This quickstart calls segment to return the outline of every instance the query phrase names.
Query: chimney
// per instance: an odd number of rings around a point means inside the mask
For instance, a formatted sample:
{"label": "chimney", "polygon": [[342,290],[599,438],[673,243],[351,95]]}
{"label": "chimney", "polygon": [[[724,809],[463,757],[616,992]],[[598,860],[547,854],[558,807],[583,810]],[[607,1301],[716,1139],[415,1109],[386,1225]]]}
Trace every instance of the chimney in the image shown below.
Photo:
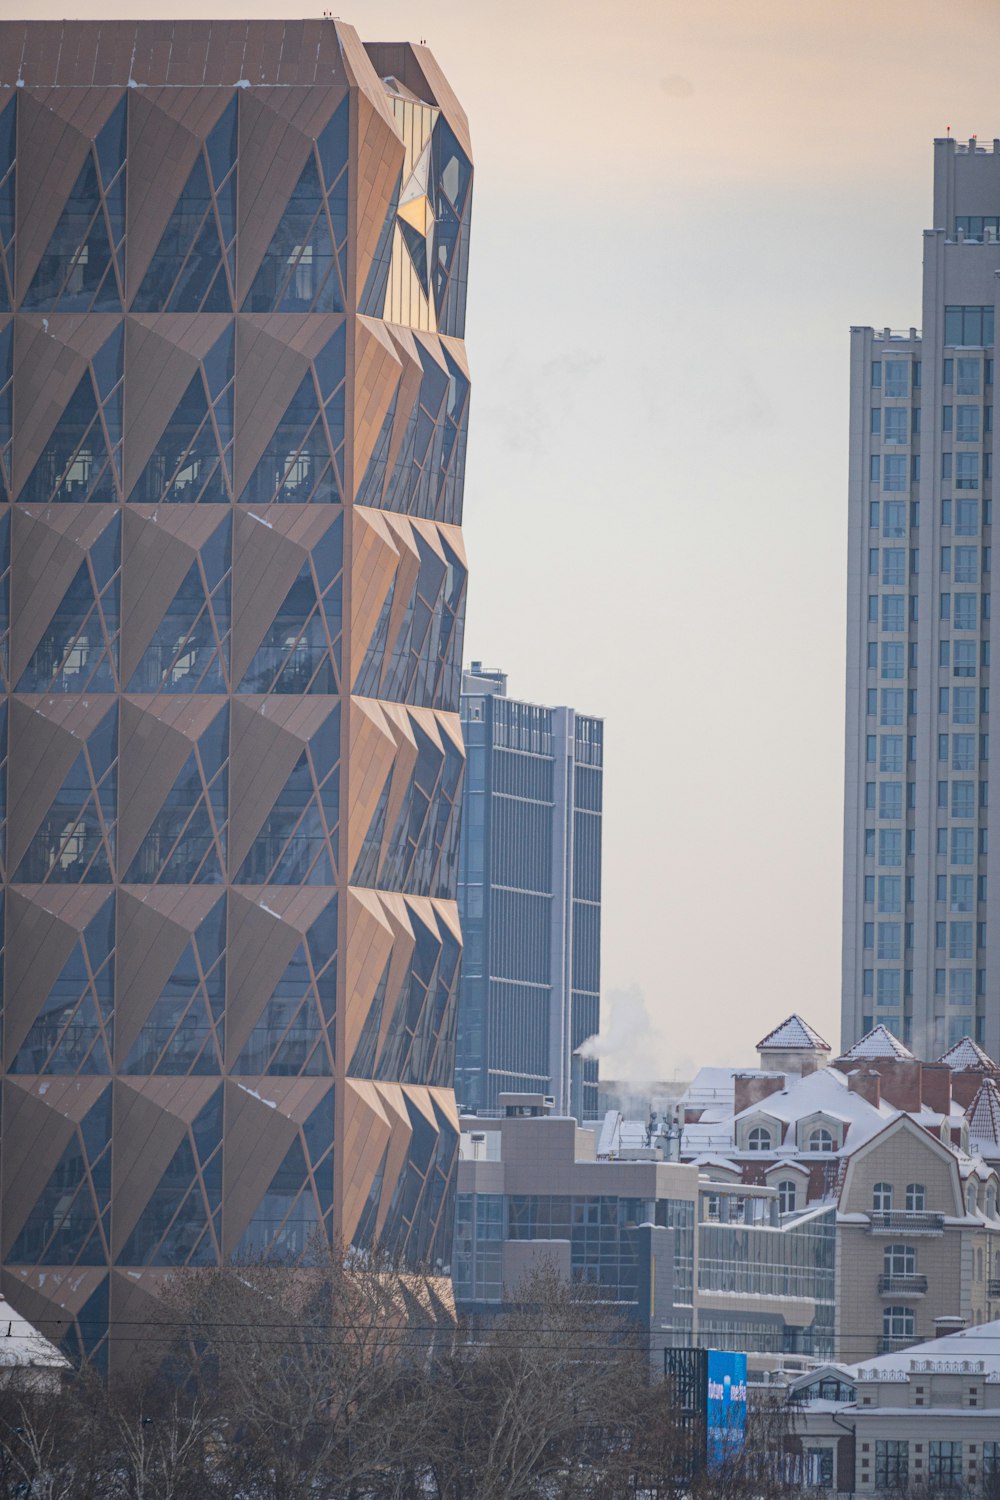
{"label": "chimney", "polygon": [[909,1113],[920,1111],[923,1090],[921,1086],[922,1064],[917,1059],[885,1058],[880,1057],[878,1061],[881,1083],[881,1099],[899,1110]]}
{"label": "chimney", "polygon": [[743,1110],[762,1101],[773,1094],[784,1091],[786,1079],[784,1074],[736,1074],[734,1078],[734,1113],[738,1114]]}
{"label": "chimney", "polygon": [[979,1072],[965,1071],[957,1071],[951,1075],[951,1092],[953,1098],[963,1109],[967,1109],[978,1090],[983,1080],[983,1074]]}
{"label": "chimney", "polygon": [[855,1070],[848,1074],[847,1080],[848,1090],[859,1095],[876,1108],[879,1107],[881,1095],[881,1078],[879,1072],[873,1069],[863,1067]]}
{"label": "chimney", "polygon": [[952,1107],[952,1072],[946,1064],[924,1063],[922,1070],[922,1102],[929,1108],[945,1116],[951,1115]]}

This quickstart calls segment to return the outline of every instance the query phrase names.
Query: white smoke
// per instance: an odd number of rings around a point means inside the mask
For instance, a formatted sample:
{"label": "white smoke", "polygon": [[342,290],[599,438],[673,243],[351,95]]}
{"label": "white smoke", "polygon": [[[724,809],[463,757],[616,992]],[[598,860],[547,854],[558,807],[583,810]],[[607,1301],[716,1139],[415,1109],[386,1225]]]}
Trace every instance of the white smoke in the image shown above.
{"label": "white smoke", "polygon": [[667,1048],[665,1036],[650,1014],[643,991],[636,983],[625,989],[610,991],[602,1001],[602,1030],[585,1041],[578,1050],[582,1057],[601,1060],[601,1076],[617,1080],[644,1082],[664,1077]]}

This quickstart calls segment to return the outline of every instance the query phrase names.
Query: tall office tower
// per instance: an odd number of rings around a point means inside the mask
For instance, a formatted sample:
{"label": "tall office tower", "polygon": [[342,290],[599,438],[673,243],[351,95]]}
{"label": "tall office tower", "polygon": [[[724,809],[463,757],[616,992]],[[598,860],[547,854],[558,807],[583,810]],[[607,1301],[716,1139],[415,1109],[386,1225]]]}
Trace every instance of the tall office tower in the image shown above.
{"label": "tall office tower", "polygon": [[32,1322],[100,1361],[148,1323],[158,1286],[172,1270],[250,1253],[296,1261],[313,1234],[366,1246],[377,1237],[411,1259],[447,1269],[457,1120],[451,1086],[459,945],[456,823],[463,754],[458,714],[465,579],[461,519],[468,380],[462,344],[472,171],[466,118],[426,49],[360,43],[351,27],[320,19],[290,22],[6,23],[0,26],[0,435],[5,775],[2,1217],[2,1292]]}
{"label": "tall office tower", "polygon": [[968,1033],[995,1055],[1000,1049],[1000,870],[990,871],[990,851],[1000,858],[999,796],[990,801],[992,458],[995,316],[1000,262],[1000,147],[935,141],[933,227],[924,234],[923,333],[852,329],[849,515],[849,573],[842,1038],[846,1047],[875,1022],[883,1022],[921,1055],[933,1057]]}
{"label": "tall office tower", "polygon": [[601,857],[603,781],[603,722],[565,707],[542,707],[508,698],[506,674],[473,664],[463,677],[461,714],[467,757],[458,895],[464,942],[455,1084],[461,1109],[496,1109],[498,1092],[523,1091],[552,1094],[557,1112],[580,1117],[597,1113],[597,1060],[576,1057],[576,1049],[599,1028]]}

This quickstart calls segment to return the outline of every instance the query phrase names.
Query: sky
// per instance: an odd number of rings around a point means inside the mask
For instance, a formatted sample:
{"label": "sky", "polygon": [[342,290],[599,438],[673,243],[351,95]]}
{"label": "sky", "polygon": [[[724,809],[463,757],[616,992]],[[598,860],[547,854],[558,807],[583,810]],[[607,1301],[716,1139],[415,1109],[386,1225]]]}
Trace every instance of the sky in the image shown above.
{"label": "sky", "polygon": [[[474,381],[464,523],[471,568],[465,656],[507,670],[511,695],[604,716],[603,1073],[620,1077],[687,1077],[698,1064],[753,1064],[755,1041],[795,1009],[836,1046],[839,1036],[849,326],[919,326],[922,231],[930,222],[932,139],[1000,136],[1000,9],[995,0],[837,0],[616,0],[357,0],[341,14],[367,40],[427,39],[469,114],[477,163],[467,336]],[[0,1],[0,17],[266,16],[297,13],[275,0]]]}

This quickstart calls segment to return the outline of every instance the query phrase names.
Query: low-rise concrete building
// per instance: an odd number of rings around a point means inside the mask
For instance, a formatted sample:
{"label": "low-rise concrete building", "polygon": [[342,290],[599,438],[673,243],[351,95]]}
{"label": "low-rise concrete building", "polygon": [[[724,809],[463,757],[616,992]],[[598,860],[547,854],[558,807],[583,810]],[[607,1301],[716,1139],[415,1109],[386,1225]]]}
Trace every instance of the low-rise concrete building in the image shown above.
{"label": "low-rise concrete building", "polygon": [[832,1364],[798,1377],[787,1387],[791,1434],[785,1441],[789,1476],[809,1488],[820,1488],[842,1494],[881,1495],[919,1493],[994,1497],[1000,1493],[1000,1320],[909,1347],[904,1353],[890,1353],[852,1365]]}
{"label": "low-rise concrete building", "polygon": [[598,1137],[569,1118],[550,1116],[543,1096],[503,1095],[501,1117],[463,1117],[453,1267],[456,1302],[461,1311],[477,1317],[493,1316],[516,1295],[519,1283],[541,1261],[552,1261],[568,1279],[593,1285],[602,1300],[619,1306],[642,1327],[653,1362],[661,1368],[663,1348],[695,1344],[748,1351],[757,1367],[772,1367],[776,1355],[832,1357],[835,1223],[832,1205],[807,1208],[799,1215],[780,1215],[777,1189],[765,1184],[732,1188],[708,1180],[696,1166],[663,1160],[662,1147],[649,1131],[629,1129],[611,1154],[600,1152]]}

